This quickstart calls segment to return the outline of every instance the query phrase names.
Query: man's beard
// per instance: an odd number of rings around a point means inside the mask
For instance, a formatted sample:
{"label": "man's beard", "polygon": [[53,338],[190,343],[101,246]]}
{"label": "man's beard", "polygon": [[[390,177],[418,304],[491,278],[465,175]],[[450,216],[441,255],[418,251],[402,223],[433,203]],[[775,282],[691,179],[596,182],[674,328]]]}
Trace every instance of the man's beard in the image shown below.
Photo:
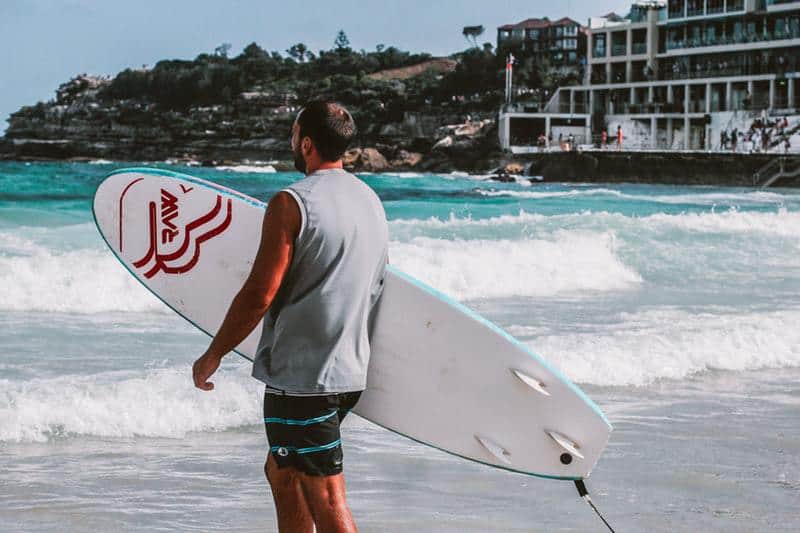
{"label": "man's beard", "polygon": [[306,174],[306,164],[305,160],[302,155],[302,153],[294,152],[294,166],[300,173]]}

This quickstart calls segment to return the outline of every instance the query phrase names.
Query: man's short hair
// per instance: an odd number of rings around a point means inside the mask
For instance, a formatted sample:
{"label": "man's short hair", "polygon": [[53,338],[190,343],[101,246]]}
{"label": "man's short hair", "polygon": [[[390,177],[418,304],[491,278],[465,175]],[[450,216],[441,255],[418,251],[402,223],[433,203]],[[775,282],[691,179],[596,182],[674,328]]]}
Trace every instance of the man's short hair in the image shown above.
{"label": "man's short hair", "polygon": [[356,134],[356,125],[350,113],[341,105],[332,101],[316,100],[309,103],[301,111],[297,118],[300,138],[309,137],[312,141],[316,149],[324,161],[336,161],[341,158]]}

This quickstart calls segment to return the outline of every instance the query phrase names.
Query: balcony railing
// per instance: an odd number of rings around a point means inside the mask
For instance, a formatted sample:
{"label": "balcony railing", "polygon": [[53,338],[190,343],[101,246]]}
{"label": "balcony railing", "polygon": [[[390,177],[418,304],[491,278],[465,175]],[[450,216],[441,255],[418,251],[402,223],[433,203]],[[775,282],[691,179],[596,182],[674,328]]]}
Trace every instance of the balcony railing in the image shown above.
{"label": "balcony railing", "polygon": [[647,52],[647,44],[646,42],[644,43],[633,43],[632,46],[632,53],[635,55],[646,54]]}
{"label": "balcony railing", "polygon": [[800,30],[788,30],[786,31],[778,31],[763,33],[758,33],[744,34],[711,38],[705,37],[674,41],[667,41],[667,50],[671,50],[715,46],[722,46],[738,44],[757,43],[770,41],[794,39],[800,38]]}
{"label": "balcony railing", "polygon": [[612,55],[615,56],[621,56],[626,55],[627,51],[627,46],[624,44],[620,45],[613,45],[612,50]]}
{"label": "balcony railing", "polygon": [[760,65],[740,66],[739,65],[725,66],[716,66],[687,69],[673,69],[667,66],[660,71],[659,78],[663,80],[697,79],[719,77],[748,76],[779,73],[781,69],[775,66],[771,66],[767,64]]}
{"label": "balcony railing", "polygon": [[593,57],[606,57],[606,50],[605,46],[601,46],[603,47],[595,47],[593,51]]}

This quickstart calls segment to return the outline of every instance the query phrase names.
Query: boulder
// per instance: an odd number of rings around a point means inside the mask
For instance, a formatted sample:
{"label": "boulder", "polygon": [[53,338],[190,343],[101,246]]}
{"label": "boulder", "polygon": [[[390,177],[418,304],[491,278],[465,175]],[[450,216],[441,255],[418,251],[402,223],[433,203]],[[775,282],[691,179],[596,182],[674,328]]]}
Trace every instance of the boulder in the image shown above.
{"label": "boulder", "polygon": [[380,128],[379,135],[383,137],[403,137],[407,135],[404,129],[401,124],[397,123],[389,123],[384,125]]}
{"label": "boulder", "polygon": [[400,149],[397,153],[395,157],[390,164],[393,168],[409,168],[414,167],[420,163],[422,159],[422,154],[415,152],[411,152]]}
{"label": "boulder", "polygon": [[366,148],[362,150],[360,160],[361,166],[364,170],[372,172],[378,172],[386,170],[389,168],[388,160],[375,148]]}
{"label": "boulder", "polygon": [[343,164],[346,168],[354,168],[359,160],[362,152],[361,148],[354,148],[346,151],[342,158]]}
{"label": "boulder", "polygon": [[522,175],[524,172],[524,167],[522,164],[513,162],[505,165],[504,169],[507,174],[516,175]]}
{"label": "boulder", "polygon": [[376,148],[356,148],[347,151],[343,157],[344,166],[348,168],[370,172],[381,172],[390,168],[387,160]]}
{"label": "boulder", "polygon": [[440,149],[448,148],[452,146],[454,142],[453,138],[450,136],[446,136],[438,141],[432,146],[431,150],[434,151]]}

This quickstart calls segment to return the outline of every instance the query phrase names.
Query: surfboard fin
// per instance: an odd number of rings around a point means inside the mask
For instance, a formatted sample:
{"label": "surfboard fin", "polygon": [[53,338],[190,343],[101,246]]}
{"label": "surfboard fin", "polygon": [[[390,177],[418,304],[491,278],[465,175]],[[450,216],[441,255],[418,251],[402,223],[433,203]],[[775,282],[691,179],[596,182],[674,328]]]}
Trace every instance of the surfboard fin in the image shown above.
{"label": "surfboard fin", "polygon": [[511,369],[512,373],[521,381],[536,391],[546,396],[550,396],[550,393],[545,389],[545,384],[520,370],[516,369]]}
{"label": "surfboard fin", "polygon": [[476,440],[492,455],[505,464],[511,465],[509,458],[511,454],[501,446],[486,437],[475,435]]}
{"label": "surfboard fin", "polygon": [[563,435],[554,431],[547,431],[547,434],[560,446],[569,453],[578,458],[584,459],[583,454],[578,451],[579,446],[575,443]]}

